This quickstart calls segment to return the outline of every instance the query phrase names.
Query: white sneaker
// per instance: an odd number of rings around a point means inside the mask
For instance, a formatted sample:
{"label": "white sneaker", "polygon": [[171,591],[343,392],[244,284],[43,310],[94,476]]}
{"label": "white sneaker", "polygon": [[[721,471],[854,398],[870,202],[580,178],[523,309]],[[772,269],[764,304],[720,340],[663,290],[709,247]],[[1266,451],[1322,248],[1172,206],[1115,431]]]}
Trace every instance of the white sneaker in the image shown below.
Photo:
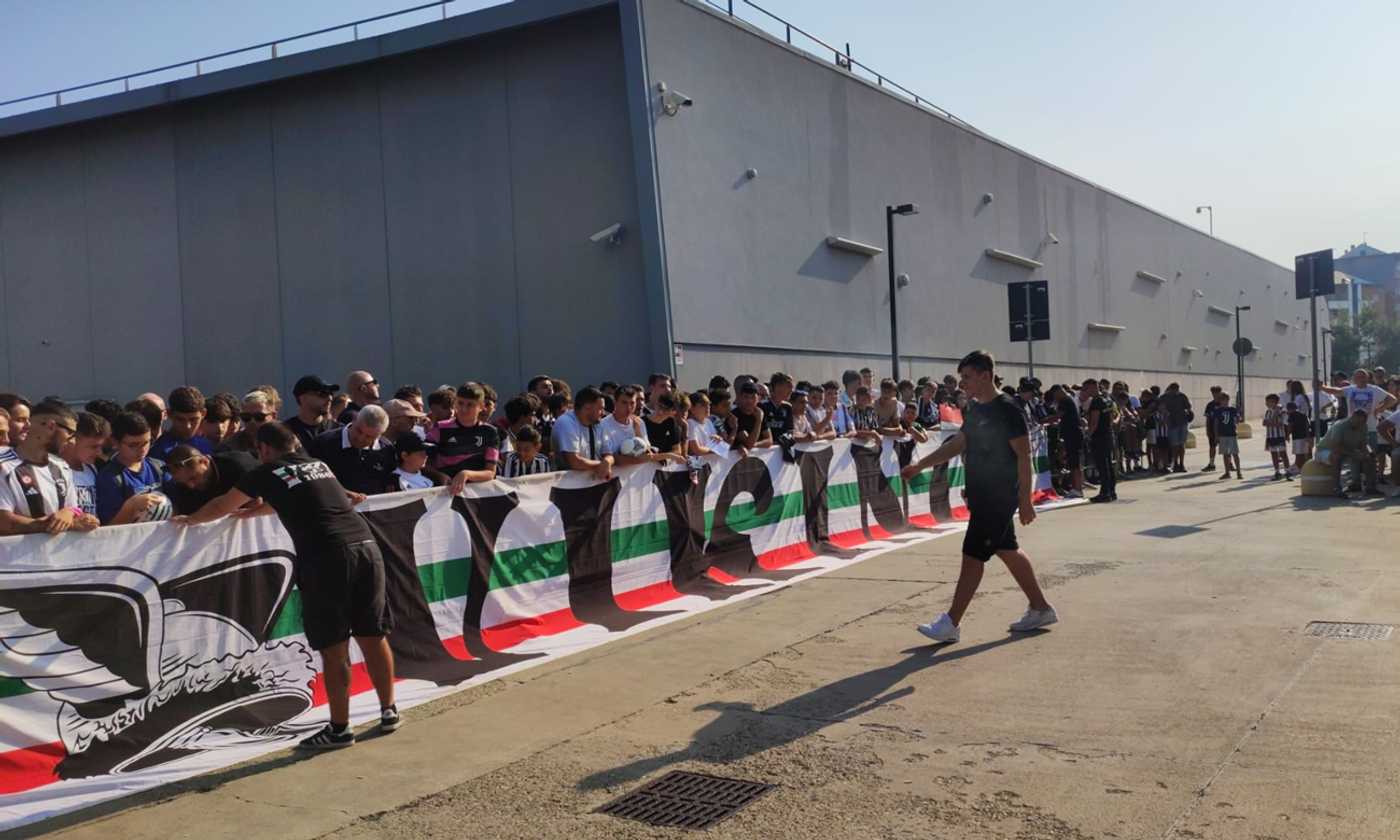
{"label": "white sneaker", "polygon": [[926,637],[936,642],[945,643],[954,643],[960,641],[960,631],[957,625],[953,624],[949,616],[945,613],[929,624],[921,624],[916,627],[917,631]]}
{"label": "white sneaker", "polygon": [[1058,616],[1053,606],[1043,610],[1028,609],[1024,616],[1018,621],[1009,626],[1010,632],[1027,632],[1042,628],[1057,623]]}

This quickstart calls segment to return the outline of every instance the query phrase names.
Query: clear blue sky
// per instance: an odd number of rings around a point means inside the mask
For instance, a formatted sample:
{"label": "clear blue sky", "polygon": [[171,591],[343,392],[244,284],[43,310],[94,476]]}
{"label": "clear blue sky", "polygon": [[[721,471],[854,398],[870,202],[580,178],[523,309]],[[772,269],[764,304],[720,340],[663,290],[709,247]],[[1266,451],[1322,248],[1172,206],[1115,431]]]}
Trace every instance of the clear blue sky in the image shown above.
{"label": "clear blue sky", "polygon": [[[1206,226],[1197,204],[1214,204],[1218,236],[1289,266],[1295,253],[1368,241],[1387,250],[1400,250],[1400,7],[1391,0],[1358,0],[1337,4],[1275,0],[1184,0],[1174,3],[1092,0],[1069,3],[908,0],[766,0],[762,4],[832,43],[851,42],[854,56],[996,137],[1185,222]],[[153,67],[415,5],[413,0],[124,0],[0,0],[0,100]],[[454,14],[492,4],[487,0],[458,0]]]}

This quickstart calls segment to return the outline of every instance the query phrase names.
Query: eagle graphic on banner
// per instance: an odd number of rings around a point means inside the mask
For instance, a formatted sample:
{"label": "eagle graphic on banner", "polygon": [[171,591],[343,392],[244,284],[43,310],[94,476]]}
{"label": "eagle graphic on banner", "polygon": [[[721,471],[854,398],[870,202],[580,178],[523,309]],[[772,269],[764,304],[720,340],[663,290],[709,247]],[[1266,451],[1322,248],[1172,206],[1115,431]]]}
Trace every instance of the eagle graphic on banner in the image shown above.
{"label": "eagle graphic on banner", "polygon": [[212,749],[294,738],[317,725],[289,723],[312,707],[311,681],[317,673],[311,651],[302,641],[267,641],[277,616],[287,599],[293,580],[293,556],[275,549],[224,561],[164,582],[132,567],[110,566],[0,571],[0,675],[16,678],[58,702],[57,725],[67,755],[55,768],[59,778],[70,779],[153,768]]}

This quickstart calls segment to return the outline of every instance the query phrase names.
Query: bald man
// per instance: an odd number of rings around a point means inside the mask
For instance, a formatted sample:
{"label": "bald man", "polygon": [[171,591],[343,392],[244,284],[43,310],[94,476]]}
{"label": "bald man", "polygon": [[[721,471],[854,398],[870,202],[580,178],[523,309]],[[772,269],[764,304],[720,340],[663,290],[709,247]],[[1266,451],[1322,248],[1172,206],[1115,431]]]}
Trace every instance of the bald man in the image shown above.
{"label": "bald man", "polygon": [[346,409],[337,417],[337,422],[343,426],[348,425],[354,421],[356,415],[361,408],[367,405],[376,404],[380,399],[379,382],[369,371],[358,370],[350,373],[346,379],[345,394],[349,396],[350,402]]}

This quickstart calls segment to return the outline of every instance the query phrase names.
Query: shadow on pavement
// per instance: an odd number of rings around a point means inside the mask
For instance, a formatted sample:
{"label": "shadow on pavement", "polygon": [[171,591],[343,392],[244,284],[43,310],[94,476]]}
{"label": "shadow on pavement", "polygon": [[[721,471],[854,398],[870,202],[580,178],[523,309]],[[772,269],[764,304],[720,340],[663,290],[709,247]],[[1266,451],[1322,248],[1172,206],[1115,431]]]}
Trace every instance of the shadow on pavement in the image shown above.
{"label": "shadow on pavement", "polygon": [[[916,672],[944,663],[968,657],[1048,632],[1029,632],[946,652],[948,645],[929,645],[901,651],[907,656],[895,664],[846,677],[762,710],[744,702],[708,702],[695,707],[696,711],[721,711],[721,715],[695,732],[688,746],[664,755],[641,759],[619,767],[599,771],[579,781],[580,790],[593,790],[634,782],[677,762],[700,761],[717,764],[730,763],[802,739],[828,726],[854,718],[915,692],[912,685],[890,691],[896,684]],[[755,716],[780,718],[776,726],[762,725],[745,727]]]}

